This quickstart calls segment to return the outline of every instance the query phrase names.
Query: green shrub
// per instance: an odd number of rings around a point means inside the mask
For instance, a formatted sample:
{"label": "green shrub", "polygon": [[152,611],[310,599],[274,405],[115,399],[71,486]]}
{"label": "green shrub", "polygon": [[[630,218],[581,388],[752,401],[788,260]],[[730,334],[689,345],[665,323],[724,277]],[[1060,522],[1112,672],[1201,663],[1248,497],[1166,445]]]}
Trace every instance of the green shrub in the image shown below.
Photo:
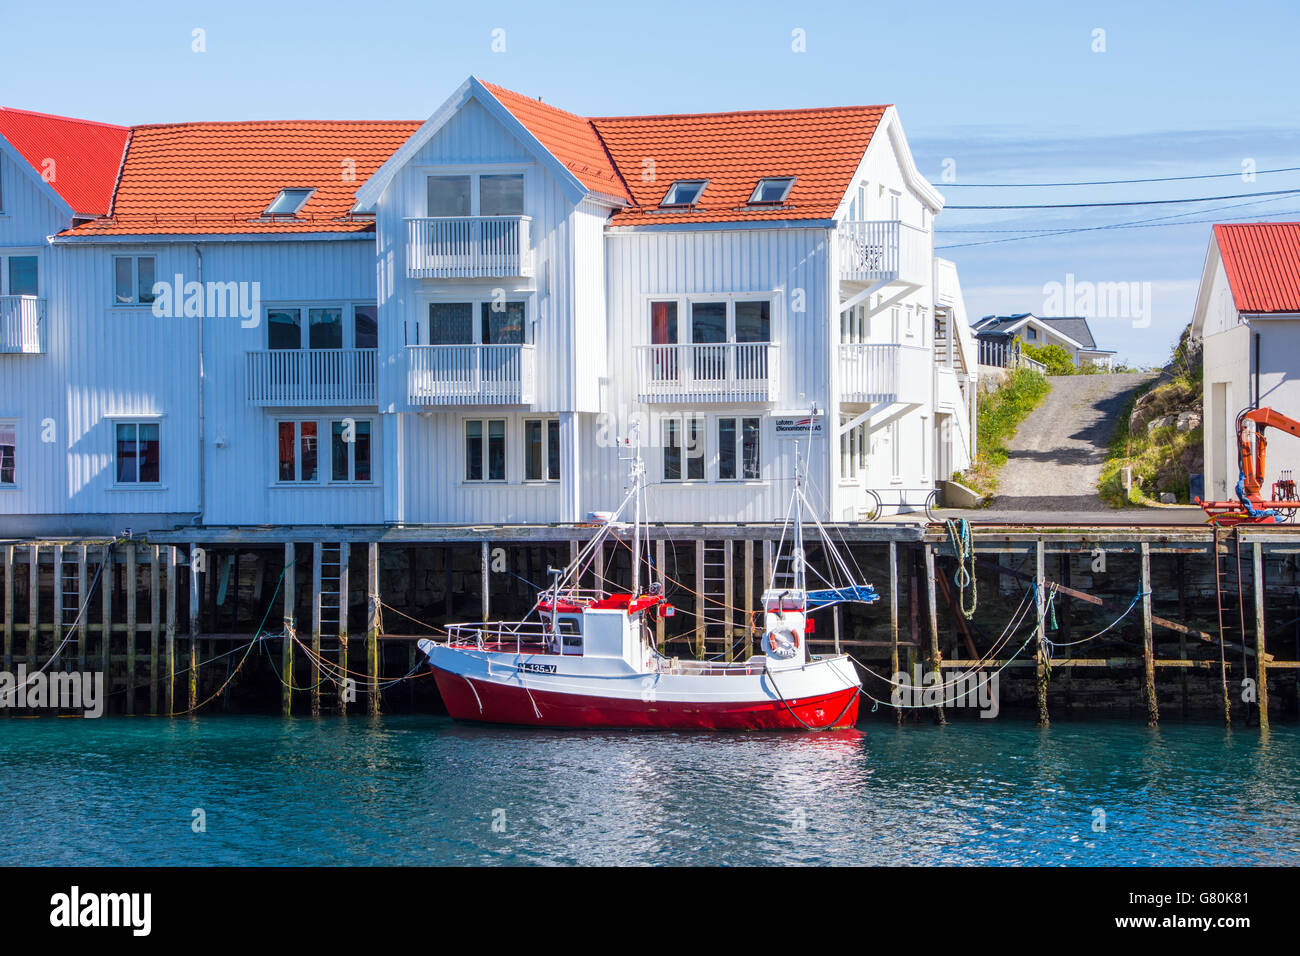
{"label": "green shrub", "polygon": [[1045,365],[1047,375],[1074,375],[1079,371],[1076,367],[1068,351],[1060,345],[1049,345],[1037,346],[1021,342],[1022,353],[1026,356]]}

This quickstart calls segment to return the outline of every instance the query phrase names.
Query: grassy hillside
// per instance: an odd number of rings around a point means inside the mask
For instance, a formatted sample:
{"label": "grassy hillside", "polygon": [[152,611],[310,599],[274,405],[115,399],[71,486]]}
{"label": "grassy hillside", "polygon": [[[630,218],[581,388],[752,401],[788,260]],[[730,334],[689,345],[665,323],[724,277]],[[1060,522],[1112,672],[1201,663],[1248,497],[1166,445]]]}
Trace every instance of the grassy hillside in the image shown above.
{"label": "grassy hillside", "polygon": [[[1161,377],[1150,387],[1139,392],[1124,410],[1104,464],[1099,484],[1099,492],[1103,500],[1113,507],[1158,501],[1161,493],[1172,493],[1179,503],[1189,503],[1189,475],[1203,471],[1201,412],[1202,388],[1202,369],[1199,349],[1190,343],[1190,325],[1183,333]],[[1123,485],[1125,467],[1132,469],[1132,489],[1126,494]]]}
{"label": "grassy hillside", "polygon": [[991,496],[997,491],[997,472],[1008,460],[1006,444],[1016,433],[1018,427],[1028,414],[1040,404],[1051,388],[1046,378],[1038,372],[1022,368],[1009,373],[1004,383],[995,390],[980,393],[977,398],[977,454],[970,467],[956,479],[982,495]]}

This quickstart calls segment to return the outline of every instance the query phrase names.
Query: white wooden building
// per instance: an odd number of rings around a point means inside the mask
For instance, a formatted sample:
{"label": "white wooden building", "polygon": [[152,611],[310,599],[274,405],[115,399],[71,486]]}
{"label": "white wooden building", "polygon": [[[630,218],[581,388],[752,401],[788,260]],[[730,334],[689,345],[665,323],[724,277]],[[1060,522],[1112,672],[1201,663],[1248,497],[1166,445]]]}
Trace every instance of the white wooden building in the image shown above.
{"label": "white wooden building", "polygon": [[[1240,470],[1235,425],[1238,413],[1255,406],[1269,407],[1300,421],[1300,223],[1216,224],[1208,249],[1193,314],[1191,335],[1203,345],[1203,433],[1205,498],[1212,500],[1234,500]],[[1271,484],[1287,470],[1293,480],[1300,475],[1300,440],[1276,430],[1269,430],[1263,496],[1271,497]]]}
{"label": "white wooden building", "polygon": [[618,442],[637,428],[653,483],[652,520],[718,522],[781,520],[799,447],[828,520],[855,520],[875,490],[889,508],[918,506],[936,483],[967,465],[974,443],[975,353],[954,264],[932,256],[932,227],[943,200],[917,171],[893,106],[588,119],[470,78],[425,122],[247,122],[115,127],[11,110],[0,111],[0,519],[7,535],[202,526],[567,523],[616,504],[625,478]]}

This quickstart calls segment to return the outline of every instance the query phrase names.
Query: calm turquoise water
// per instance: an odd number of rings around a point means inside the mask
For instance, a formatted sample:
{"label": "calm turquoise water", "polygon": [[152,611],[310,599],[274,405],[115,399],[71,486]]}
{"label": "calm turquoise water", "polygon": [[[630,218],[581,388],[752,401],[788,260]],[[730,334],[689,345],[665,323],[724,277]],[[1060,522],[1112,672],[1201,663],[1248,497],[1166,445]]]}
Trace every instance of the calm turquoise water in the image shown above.
{"label": "calm turquoise water", "polygon": [[[810,735],[713,735],[540,732],[472,727],[437,718],[303,719],[205,717],[198,721],[10,719],[0,722],[3,864],[377,864],[570,863],[1185,864],[1300,863],[1300,732],[1286,726],[1263,738],[1255,731],[1169,724],[1154,732],[1128,723],[1060,723],[1045,731],[1004,720]],[[206,812],[206,833],[190,829],[196,807]],[[1094,807],[1106,811],[1106,832],[1093,832]]]}

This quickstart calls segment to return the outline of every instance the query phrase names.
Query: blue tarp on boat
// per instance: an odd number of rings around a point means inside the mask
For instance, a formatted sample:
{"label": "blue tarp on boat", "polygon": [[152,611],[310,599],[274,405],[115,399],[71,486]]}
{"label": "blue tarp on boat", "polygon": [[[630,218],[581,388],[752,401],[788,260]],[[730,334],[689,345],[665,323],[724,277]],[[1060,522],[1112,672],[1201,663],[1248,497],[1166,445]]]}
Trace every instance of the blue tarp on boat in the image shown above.
{"label": "blue tarp on boat", "polygon": [[879,596],[872,585],[866,584],[845,587],[807,592],[807,604],[810,609],[817,607],[843,602],[852,601],[863,603],[873,603],[879,600]]}

